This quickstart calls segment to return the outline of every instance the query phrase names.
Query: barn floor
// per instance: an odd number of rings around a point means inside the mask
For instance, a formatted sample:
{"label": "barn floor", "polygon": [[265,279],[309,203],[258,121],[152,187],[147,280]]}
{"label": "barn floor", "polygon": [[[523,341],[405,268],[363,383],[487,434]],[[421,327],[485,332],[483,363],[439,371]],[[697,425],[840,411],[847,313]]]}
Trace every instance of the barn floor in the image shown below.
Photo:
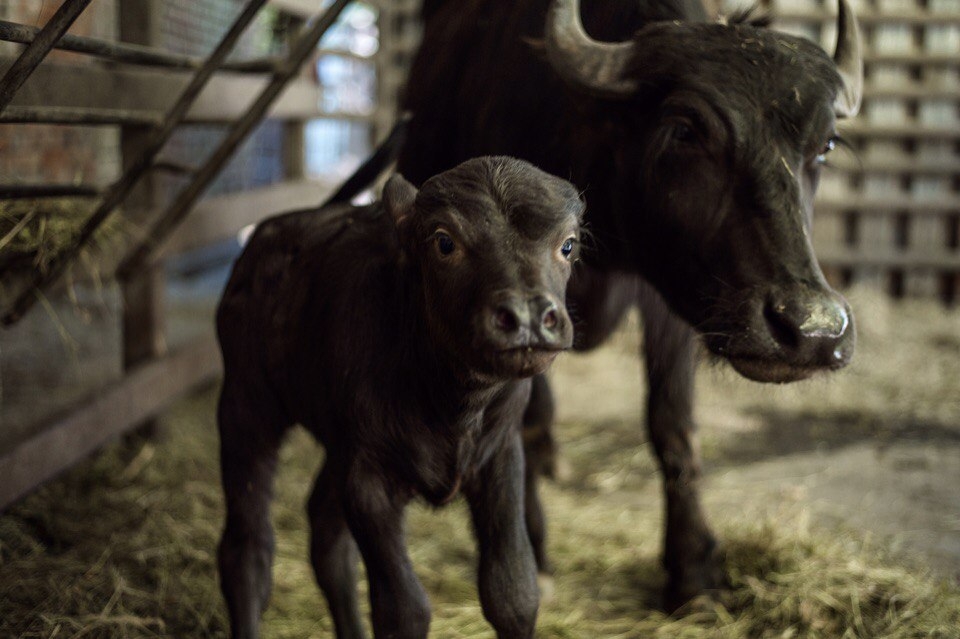
{"label": "barn floor", "polygon": [[[672,617],[659,612],[658,591],[664,578],[658,563],[661,520],[658,477],[642,429],[636,326],[626,326],[618,338],[593,355],[561,357],[552,374],[560,401],[557,431],[570,472],[562,482],[544,486],[556,572],[553,596],[540,607],[539,638],[742,637],[960,637],[960,313],[921,303],[897,306],[864,291],[851,294],[861,336],[853,365],[835,376],[783,387],[752,385],[722,367],[701,368],[697,413],[702,429],[705,504],[725,548],[732,588],[715,599],[699,601]],[[217,478],[213,388],[177,404],[163,419],[168,433],[160,443],[115,446],[0,515],[0,637],[205,637],[225,635],[214,566],[214,550],[222,514]],[[279,533],[274,598],[263,625],[265,637],[330,637],[330,623],[306,561],[304,500],[322,452],[298,431],[284,449],[275,519]],[[410,519],[411,555],[434,604],[433,638],[492,637],[479,609],[472,581],[474,555],[462,504],[440,511],[413,507]]]}

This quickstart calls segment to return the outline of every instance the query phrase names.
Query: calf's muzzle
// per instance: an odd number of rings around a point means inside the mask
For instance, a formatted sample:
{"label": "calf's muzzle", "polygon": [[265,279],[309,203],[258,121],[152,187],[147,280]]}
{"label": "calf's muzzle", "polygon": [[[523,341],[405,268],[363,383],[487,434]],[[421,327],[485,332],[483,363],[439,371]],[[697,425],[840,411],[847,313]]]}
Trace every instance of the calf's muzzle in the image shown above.
{"label": "calf's muzzle", "polygon": [[569,348],[572,344],[572,332],[569,318],[563,306],[553,295],[543,292],[526,294],[516,291],[505,291],[496,295],[486,309],[485,325],[487,336],[494,345],[501,350],[528,348],[552,350],[561,350]]}

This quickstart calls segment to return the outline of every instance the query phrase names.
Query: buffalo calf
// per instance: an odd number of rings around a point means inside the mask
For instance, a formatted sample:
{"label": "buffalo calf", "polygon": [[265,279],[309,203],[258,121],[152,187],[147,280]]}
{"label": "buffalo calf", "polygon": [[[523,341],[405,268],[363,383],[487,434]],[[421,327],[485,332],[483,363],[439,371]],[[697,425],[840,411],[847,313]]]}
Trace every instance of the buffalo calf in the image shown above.
{"label": "buffalo calf", "polygon": [[356,549],[360,550],[368,575],[375,637],[426,638],[431,610],[404,548],[404,508],[417,495],[438,507],[462,492],[468,501],[479,549],[479,592],[484,613],[501,638],[532,638],[538,604],[535,561],[524,523],[524,467],[520,426],[530,392],[530,376],[544,372],[558,353],[572,346],[572,325],[565,309],[565,289],[577,251],[582,203],[574,186],[516,159],[497,157],[470,160],[425,182],[419,191],[399,175],[387,182],[382,202],[363,207],[337,206],[285,214],[261,223],[236,265],[218,309],[217,326],[226,371],[218,414],[227,518],[219,550],[221,580],[234,637],[254,637],[270,591],[273,536],[268,513],[278,448],[289,426],[301,423],[326,447],[325,461],[309,500],[312,565],[330,609],[339,639],[364,637],[356,596]]}

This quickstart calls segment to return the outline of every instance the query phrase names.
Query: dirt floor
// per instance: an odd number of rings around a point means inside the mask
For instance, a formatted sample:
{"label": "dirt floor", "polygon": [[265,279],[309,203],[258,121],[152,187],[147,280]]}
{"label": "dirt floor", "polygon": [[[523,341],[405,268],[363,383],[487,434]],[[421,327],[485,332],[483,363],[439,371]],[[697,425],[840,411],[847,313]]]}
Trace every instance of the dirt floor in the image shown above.
{"label": "dirt floor", "polygon": [[[760,385],[742,379],[725,365],[702,365],[698,377],[696,417],[700,429],[705,475],[703,491],[712,520],[769,516],[788,506],[819,526],[838,525],[860,533],[960,584],[960,313],[922,302],[894,304],[868,290],[850,292],[858,326],[858,349],[852,365],[839,373],[785,386]],[[636,321],[623,327],[617,339],[593,354],[566,357],[554,368],[553,377],[560,401],[558,434],[568,452],[582,446],[600,447],[599,439],[610,437],[610,449],[594,453],[609,460],[609,469],[594,477],[578,477],[604,492],[629,485],[642,491],[644,502],[655,501],[658,491],[649,448],[630,445],[646,441],[641,425],[643,382],[637,357]],[[581,424],[591,424],[604,434],[580,432]]]}
{"label": "dirt floor", "polygon": [[[661,509],[659,478],[641,425],[643,399],[635,319],[608,345],[592,354],[562,357],[552,374],[559,405],[557,432],[570,475],[544,487],[556,573],[552,595],[541,607],[538,638],[759,637],[960,638],[960,313],[924,303],[892,304],[869,292],[852,292],[860,339],[853,365],[836,375],[783,387],[758,385],[742,380],[724,366],[701,367],[696,415],[701,426],[705,474],[703,490],[707,510],[725,548],[732,589],[668,617],[659,608]],[[177,405],[164,419],[169,435],[158,444],[114,447],[0,515],[0,637],[224,637],[225,627],[212,556],[222,519],[213,422],[214,388]],[[303,504],[322,452],[298,431],[284,449],[274,517],[278,531],[274,597],[263,624],[265,637],[331,637],[330,622],[308,565]],[[410,553],[434,605],[433,638],[491,637],[472,586],[475,557],[462,504],[437,512],[418,506],[410,511]]]}

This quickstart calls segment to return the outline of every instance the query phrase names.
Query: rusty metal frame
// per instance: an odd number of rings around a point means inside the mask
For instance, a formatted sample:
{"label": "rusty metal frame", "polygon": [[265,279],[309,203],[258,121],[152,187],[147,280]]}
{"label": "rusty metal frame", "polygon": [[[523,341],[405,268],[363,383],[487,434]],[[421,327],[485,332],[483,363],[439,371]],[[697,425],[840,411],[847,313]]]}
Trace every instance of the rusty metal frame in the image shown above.
{"label": "rusty metal frame", "polygon": [[341,12],[352,0],[336,0],[315,23],[307,27],[306,32],[295,41],[287,58],[244,116],[229,128],[224,139],[191,181],[151,227],[144,240],[127,253],[117,270],[117,275],[122,279],[148,262],[160,244],[174,229],[187,214],[192,206],[247,136],[261,120],[272,103],[286,85],[295,75],[304,61],[313,53],[321,37],[333,24]]}
{"label": "rusty metal frame", "polygon": [[[169,53],[155,48],[88,37],[65,34],[52,45],[54,49],[62,50],[85,54],[117,62],[142,66],[172,69],[197,70],[203,66],[205,60],[199,57]],[[0,41],[4,41],[28,45],[32,44],[39,35],[40,29],[31,26],[0,20]],[[249,73],[269,73],[275,69],[278,58],[269,57],[240,61],[226,61],[221,65],[220,70]]]}
{"label": "rusty metal frame", "polygon": [[67,0],[55,13],[21,54],[0,80],[0,112],[4,111],[18,90],[51,50],[76,19],[84,10],[91,0]]}
{"label": "rusty metal frame", "polygon": [[2,318],[2,324],[8,326],[16,323],[35,302],[37,295],[61,277],[72,260],[88,245],[98,228],[125,198],[142,175],[151,167],[153,159],[169,138],[203,88],[224,61],[266,0],[250,0],[213,52],[193,77],[163,121],[153,129],[139,156],[128,168],[120,179],[111,186],[93,213],[81,229],[75,242],[54,258],[45,272],[35,271],[31,279]]}

